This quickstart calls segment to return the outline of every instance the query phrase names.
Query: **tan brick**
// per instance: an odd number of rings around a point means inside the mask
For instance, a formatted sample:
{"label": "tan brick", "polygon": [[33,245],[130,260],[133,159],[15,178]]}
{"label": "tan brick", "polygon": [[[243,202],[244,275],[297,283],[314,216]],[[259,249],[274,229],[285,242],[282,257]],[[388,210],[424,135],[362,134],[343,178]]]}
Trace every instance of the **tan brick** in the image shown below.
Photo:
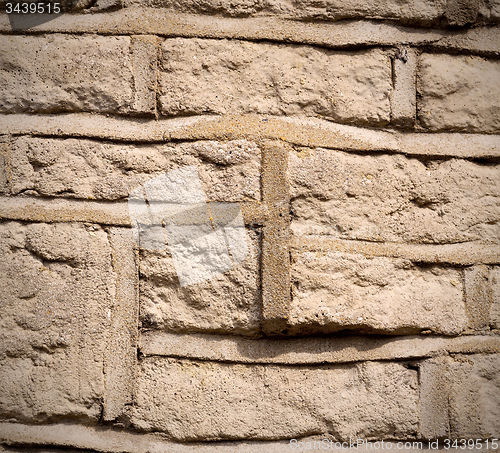
{"label": "tan brick", "polygon": [[129,53],[130,38],[126,37],[83,36],[77,37],[54,34],[46,37],[28,36],[0,36],[0,96],[2,100],[0,111],[5,113],[24,112],[38,112],[49,113],[65,111],[87,111],[121,113],[129,112],[132,99],[133,73]]}
{"label": "tan brick", "polygon": [[291,230],[297,235],[329,235],[337,238],[376,241],[423,243],[452,243],[483,240],[498,244],[500,236],[500,166],[484,166],[472,162],[455,159],[444,161],[429,161],[425,164],[417,159],[391,155],[365,156],[323,149],[300,149],[289,156],[289,171],[293,217]]}
{"label": "tan brick", "polygon": [[260,276],[260,234],[248,229],[247,238],[249,252],[245,260],[226,272],[199,283],[181,287],[173,260],[168,250],[160,251],[140,250],[140,316],[143,326],[150,329],[158,329],[177,332],[192,332],[233,333],[253,336],[259,332],[261,315]]}
{"label": "tan brick", "polygon": [[255,144],[244,140],[238,140],[221,143],[208,141],[174,145],[156,145],[144,146],[105,144],[89,140],[66,139],[58,140],[22,137],[12,143],[12,190],[14,194],[30,190],[39,195],[48,196],[62,196],[76,198],[111,200],[126,198],[133,188],[153,177],[182,166],[195,165],[199,168],[199,176],[209,201],[221,201],[232,202],[248,200],[260,200],[260,150]]}
{"label": "tan brick", "polygon": [[496,329],[500,329],[500,266],[495,266],[491,269],[489,277],[491,296],[492,304],[490,308],[490,323],[491,327]]}
{"label": "tan brick", "polygon": [[0,245],[1,249],[0,274],[0,418],[19,421],[42,422],[68,417],[95,422],[99,419],[104,388],[103,361],[108,323],[108,311],[111,307],[114,282],[107,235],[99,226],[86,227],[75,224],[22,224],[14,222],[0,223]]}
{"label": "tan brick", "polygon": [[418,88],[421,100],[418,106],[418,114],[423,126],[433,131],[442,130],[449,130],[479,132],[500,132],[500,86],[498,82],[500,75],[500,63],[473,56],[454,56],[438,54],[437,55],[423,54],[420,61],[420,74]]}
{"label": "tan brick", "polygon": [[460,271],[452,268],[419,267],[404,259],[378,258],[369,258],[359,255],[336,252],[295,252],[292,256],[292,279],[293,285],[292,304],[288,320],[290,333],[329,333],[346,329],[370,333],[412,334],[428,330],[441,334],[456,335],[466,329],[468,321],[465,311]]}
{"label": "tan brick", "polygon": [[389,57],[379,50],[350,53],[336,53],[311,47],[253,43],[241,41],[187,39],[166,39],[162,46],[161,107],[163,115],[180,115],[209,113],[224,114],[257,113],[279,115],[317,115],[343,122],[379,125],[388,123],[390,119],[391,66]]}
{"label": "tan brick", "polygon": [[473,439],[500,438],[500,354],[484,355],[477,355],[459,355],[454,357],[454,361],[449,365],[448,375],[450,390],[450,437],[454,439],[459,438]]}
{"label": "tan brick", "polygon": [[137,404],[132,417],[133,424],[139,429],[165,432],[179,440],[252,439],[270,439],[293,438],[305,435],[331,433],[339,440],[354,438],[389,435],[396,438],[407,436],[416,430],[418,422],[418,394],[417,373],[399,364],[365,362],[357,365],[305,367],[255,366],[202,362],[180,361],[170,359],[148,358],[143,361],[138,381]]}

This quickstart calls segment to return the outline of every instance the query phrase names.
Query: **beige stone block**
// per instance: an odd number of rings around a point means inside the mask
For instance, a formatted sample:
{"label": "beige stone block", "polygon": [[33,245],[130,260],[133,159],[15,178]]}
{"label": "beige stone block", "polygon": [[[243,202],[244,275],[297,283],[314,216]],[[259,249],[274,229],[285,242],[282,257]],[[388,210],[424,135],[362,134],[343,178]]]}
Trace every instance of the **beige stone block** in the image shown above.
{"label": "beige stone block", "polygon": [[459,355],[454,357],[454,361],[448,367],[448,377],[450,384],[450,438],[456,438],[477,439],[500,438],[500,354],[485,355],[479,354],[477,355]]}
{"label": "beige stone block", "polygon": [[0,142],[0,194],[8,194],[10,191],[8,186],[7,171],[7,165],[8,144]]}
{"label": "beige stone block", "polygon": [[420,72],[418,90],[421,100],[418,106],[418,114],[423,126],[431,130],[449,130],[475,132],[500,132],[500,86],[498,82],[500,75],[500,63],[475,56],[453,56],[441,54],[423,54],[420,60]]}
{"label": "beige stone block", "polygon": [[0,223],[0,244],[1,250],[0,277],[0,418],[14,421],[45,422],[67,417],[88,422],[95,422],[100,418],[104,388],[103,359],[106,346],[109,310],[113,304],[114,278],[110,257],[110,249],[106,233],[101,227],[72,224],[23,224],[15,222]]}
{"label": "beige stone block", "polygon": [[131,42],[132,64],[135,69],[134,86],[134,98],[133,107],[134,111],[156,115],[156,103],[157,79],[158,73],[157,60],[160,42],[158,36],[138,35],[131,38]]}
{"label": "beige stone block", "polygon": [[368,333],[412,334],[427,331],[449,335],[457,335],[465,329],[468,321],[465,310],[460,272],[454,268],[420,267],[404,259],[378,258],[369,258],[359,255],[336,252],[304,252],[292,254],[292,276],[293,288],[291,309],[288,320],[291,333],[329,333],[347,329]]}
{"label": "beige stone block", "polygon": [[0,36],[0,96],[2,100],[0,111],[4,113],[25,112],[35,112],[52,113],[66,111],[86,111],[116,113],[129,113],[132,99],[133,71],[130,59],[129,45],[131,40],[127,37],[76,36],[54,34],[46,36]]}
{"label": "beige stone block", "polygon": [[496,329],[500,329],[500,266],[495,266],[491,269],[489,277],[491,296],[492,303],[490,309],[490,324],[492,328]]}
{"label": "beige stone block", "polygon": [[[261,314],[260,275],[260,233],[252,230],[247,230],[247,243],[249,252],[245,259],[231,269],[202,282],[181,287],[174,262],[167,248],[163,251],[140,250],[140,317],[143,327],[150,329],[158,329],[177,332],[197,332],[230,333],[252,336],[258,334],[260,327]],[[205,261],[212,260],[208,256]]]}
{"label": "beige stone block", "polygon": [[397,125],[410,127],[414,124],[416,116],[416,81],[417,55],[414,49],[403,46],[397,48],[395,55],[392,61],[394,88],[391,94],[391,123]]}
{"label": "beige stone block", "polygon": [[289,172],[293,218],[291,225],[293,233],[297,235],[327,235],[342,239],[439,244],[478,241],[499,242],[500,234],[500,166],[490,166],[457,159],[423,162],[419,160],[396,155],[364,156],[330,150],[304,148],[290,154]]}
{"label": "beige stone block", "polygon": [[133,188],[156,176],[183,166],[194,165],[198,167],[199,177],[208,200],[232,202],[251,200],[260,200],[260,150],[254,143],[244,140],[236,140],[223,143],[208,141],[171,145],[151,145],[147,146],[107,144],[90,140],[65,139],[61,140],[21,137],[12,143],[12,190],[14,194],[29,190],[35,195],[104,200],[114,200],[126,198]]}
{"label": "beige stone block", "polygon": [[378,125],[388,124],[390,118],[391,65],[389,56],[378,50],[361,51],[356,53],[336,52],[305,46],[294,46],[256,43],[241,41],[189,39],[177,38],[165,40],[162,47],[161,68],[161,110],[164,115],[257,113],[279,115],[321,116],[341,122]]}
{"label": "beige stone block", "polygon": [[492,304],[492,292],[490,286],[490,270],[488,266],[484,265],[478,265],[464,269],[464,283],[466,308],[469,318],[469,327],[475,330],[488,330],[490,322],[490,308]]}
{"label": "beige stone block", "polygon": [[140,430],[164,432],[178,440],[271,439],[295,438],[307,435],[332,433],[339,441],[371,436],[403,438],[416,431],[418,423],[418,383],[417,372],[395,363],[364,362],[356,365],[307,367],[253,366],[203,362],[179,361],[172,359],[148,358],[143,360],[139,376],[136,404],[132,418],[133,425]]}

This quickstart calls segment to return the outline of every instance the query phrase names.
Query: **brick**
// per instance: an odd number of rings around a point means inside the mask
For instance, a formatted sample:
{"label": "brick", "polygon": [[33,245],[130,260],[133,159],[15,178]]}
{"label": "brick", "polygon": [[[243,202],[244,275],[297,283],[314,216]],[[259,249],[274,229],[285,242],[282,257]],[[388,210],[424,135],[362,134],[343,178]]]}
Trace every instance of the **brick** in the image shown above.
{"label": "brick", "polygon": [[83,36],[73,37],[55,34],[46,37],[26,36],[0,36],[0,96],[3,101],[0,107],[0,112],[6,113],[25,112],[34,112],[49,113],[75,111],[86,111],[112,113],[129,113],[132,99],[133,71],[129,54],[130,39],[126,37]]}
{"label": "brick", "polygon": [[392,63],[394,83],[394,88],[391,94],[391,123],[403,126],[413,126],[416,115],[416,78],[417,56],[415,51],[410,48],[404,47],[399,47],[397,51]]}
{"label": "brick", "polygon": [[331,150],[302,148],[290,154],[289,171],[293,217],[291,227],[295,235],[326,235],[338,238],[358,240],[439,244],[478,241],[482,240],[497,244],[500,237],[500,211],[498,202],[500,191],[500,165],[487,166],[456,159],[422,162],[416,159],[390,155],[361,156]]}
{"label": "brick", "polygon": [[137,112],[146,113],[156,115],[156,106],[157,76],[158,72],[157,63],[157,58],[159,50],[159,40],[156,36],[138,35],[131,38],[132,65],[135,69],[133,110]]}
{"label": "brick", "polygon": [[465,311],[460,271],[452,268],[420,267],[404,259],[374,258],[338,252],[294,252],[292,256],[292,278],[293,288],[291,308],[288,321],[290,333],[329,333],[347,329],[364,333],[412,334],[428,330],[445,335],[457,335],[467,327],[468,320]]}
{"label": "brick", "polygon": [[181,287],[173,259],[168,250],[141,250],[139,266],[140,270],[140,319],[144,328],[178,332],[197,332],[230,333],[252,336],[258,334],[260,327],[261,310],[260,283],[260,232],[247,230],[247,243],[250,251],[244,261],[225,272],[202,282]]}
{"label": "brick", "polygon": [[67,417],[87,422],[95,422],[99,420],[104,389],[103,358],[107,338],[108,312],[113,303],[112,296],[114,281],[107,235],[100,227],[74,224],[22,224],[15,222],[0,223],[1,268],[0,273],[0,418],[14,421],[45,422]]}
{"label": "brick", "polygon": [[454,357],[454,361],[449,365],[448,374],[450,393],[450,438],[458,438],[475,439],[500,438],[500,354],[485,355],[479,354],[477,355],[458,355]]}
{"label": "brick", "polygon": [[161,111],[163,115],[257,113],[277,115],[318,115],[341,122],[380,125],[387,124],[390,119],[391,66],[389,57],[379,50],[361,51],[356,53],[334,52],[306,46],[291,46],[224,40],[176,39],[166,39],[162,46],[161,69]]}
{"label": "brick", "polygon": [[424,54],[420,60],[420,72],[418,89],[421,100],[418,106],[418,114],[422,124],[426,128],[433,131],[446,130],[477,132],[500,132],[500,88],[498,84],[500,73],[500,63],[473,56],[454,56],[439,54],[434,55]]}
{"label": "brick", "polygon": [[395,363],[364,362],[356,365],[305,367],[253,366],[154,358],[146,358],[142,363],[138,379],[137,404],[132,417],[132,424],[140,430],[164,432],[178,440],[259,439],[297,438],[305,435],[332,433],[339,441],[354,438],[389,435],[393,438],[401,438],[416,431],[418,420],[418,387],[416,371]]}
{"label": "brick", "polygon": [[482,265],[479,265],[464,269],[464,280],[465,296],[467,311],[470,321],[470,327],[475,330],[485,330],[489,327],[490,315],[490,307],[492,304],[492,294],[489,282],[489,277],[490,271],[488,266]]}
{"label": "brick", "polygon": [[17,194],[24,191],[31,191],[35,195],[104,200],[114,200],[126,198],[132,189],[155,176],[182,166],[195,165],[199,168],[199,176],[209,201],[222,201],[231,202],[260,199],[260,150],[254,143],[243,140],[238,140],[221,143],[211,141],[190,143],[175,145],[157,145],[145,146],[106,144],[97,141],[72,139],[58,140],[22,137],[13,141],[12,148],[12,193]]}
{"label": "brick", "polygon": [[489,278],[490,284],[491,296],[492,304],[490,308],[490,324],[492,328],[496,329],[500,329],[500,266],[495,266],[491,269]]}
{"label": "brick", "polygon": [[8,185],[7,172],[8,144],[0,142],[0,194],[8,194],[10,191]]}

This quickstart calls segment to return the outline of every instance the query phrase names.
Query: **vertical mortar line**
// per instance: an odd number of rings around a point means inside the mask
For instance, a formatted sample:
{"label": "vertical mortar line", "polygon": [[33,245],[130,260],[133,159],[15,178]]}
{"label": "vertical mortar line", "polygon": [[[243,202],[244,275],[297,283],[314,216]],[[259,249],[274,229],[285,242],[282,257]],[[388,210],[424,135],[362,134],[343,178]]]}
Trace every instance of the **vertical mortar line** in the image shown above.
{"label": "vertical mortar line", "polygon": [[139,303],[138,296],[138,272],[137,267],[138,257],[131,228],[109,227],[108,236],[111,248],[113,267],[116,277],[115,296],[110,321],[109,341],[106,348],[105,363],[104,421],[115,420],[126,415],[126,408],[133,403],[135,384],[135,374],[137,366],[138,320]]}
{"label": "vertical mortar line", "polygon": [[288,146],[283,141],[263,141],[262,146],[262,193],[263,201],[268,210],[268,219],[263,228],[262,259],[262,327],[264,333],[268,335],[286,334],[287,322],[291,299],[290,286],[290,259],[289,252],[290,230],[289,205],[290,201],[287,174]]}

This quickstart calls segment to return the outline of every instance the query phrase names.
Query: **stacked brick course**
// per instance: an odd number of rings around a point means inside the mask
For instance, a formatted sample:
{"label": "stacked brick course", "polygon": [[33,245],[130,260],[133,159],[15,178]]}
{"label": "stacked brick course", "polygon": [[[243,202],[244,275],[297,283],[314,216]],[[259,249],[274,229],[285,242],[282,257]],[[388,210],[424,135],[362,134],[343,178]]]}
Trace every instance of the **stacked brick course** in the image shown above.
{"label": "stacked brick course", "polygon": [[[290,451],[292,438],[307,442],[388,441],[421,442],[450,439],[482,439],[482,452],[500,432],[500,3],[493,1],[414,1],[202,0],[180,1],[101,0],[78,3],[73,12],[27,27],[25,18],[0,15],[0,450],[23,451],[182,452]],[[161,174],[194,165],[209,203],[237,203],[242,211],[249,253],[241,264],[204,282],[182,287],[169,249],[150,250],[135,241],[126,199],[134,189]]]}

